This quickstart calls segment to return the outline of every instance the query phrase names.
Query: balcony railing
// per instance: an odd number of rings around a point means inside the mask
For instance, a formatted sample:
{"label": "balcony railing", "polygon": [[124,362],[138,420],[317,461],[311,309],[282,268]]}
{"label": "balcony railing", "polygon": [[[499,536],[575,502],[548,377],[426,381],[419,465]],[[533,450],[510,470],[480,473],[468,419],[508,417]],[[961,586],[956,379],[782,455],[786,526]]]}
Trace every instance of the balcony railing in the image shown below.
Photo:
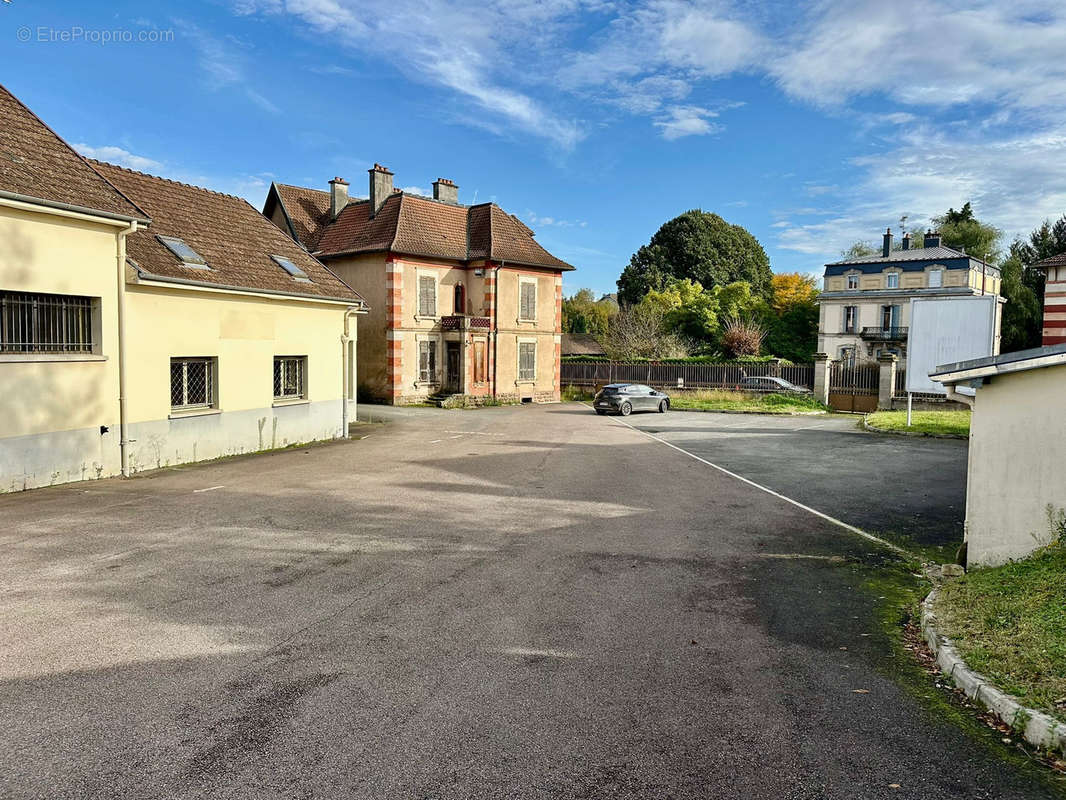
{"label": "balcony railing", "polygon": [[877,341],[905,341],[908,336],[908,327],[897,326],[895,327],[863,327],[860,335],[863,339]]}
{"label": "balcony railing", "polygon": [[[489,317],[464,315],[441,316],[440,323],[442,330],[460,330],[468,328],[487,329],[491,327],[491,321]],[[463,324],[465,319],[466,325]]]}

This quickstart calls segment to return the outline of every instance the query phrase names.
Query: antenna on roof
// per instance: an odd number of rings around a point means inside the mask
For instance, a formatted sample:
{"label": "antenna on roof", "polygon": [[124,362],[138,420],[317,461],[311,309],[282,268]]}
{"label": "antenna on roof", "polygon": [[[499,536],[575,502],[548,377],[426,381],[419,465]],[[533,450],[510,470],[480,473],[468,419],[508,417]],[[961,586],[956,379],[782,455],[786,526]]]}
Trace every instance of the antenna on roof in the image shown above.
{"label": "antenna on roof", "polygon": [[474,193],[473,200],[471,204],[472,205],[476,205],[477,201],[478,190],[476,188]]}

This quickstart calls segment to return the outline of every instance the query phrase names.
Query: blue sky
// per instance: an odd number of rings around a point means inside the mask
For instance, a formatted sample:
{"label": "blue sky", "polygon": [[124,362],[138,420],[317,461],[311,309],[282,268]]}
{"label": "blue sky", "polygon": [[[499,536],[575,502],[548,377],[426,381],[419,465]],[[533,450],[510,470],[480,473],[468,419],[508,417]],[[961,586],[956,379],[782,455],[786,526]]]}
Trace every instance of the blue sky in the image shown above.
{"label": "blue sky", "polygon": [[366,195],[366,169],[377,160],[395,171],[397,186],[427,192],[436,176],[457,181],[462,202],[493,200],[535,228],[539,242],[578,267],[565,286],[609,291],[633,252],[666,220],[690,208],[703,207],[749,229],[764,244],[775,271],[815,271],[858,238],[873,241],[905,213],[913,229],[947,208],[971,200],[978,214],[1013,236],[1066,211],[1066,8],[1062,2],[992,2],[823,0],[808,4],[785,3],[576,0],[191,0],[178,4],[5,1],[0,7],[4,84],[65,138],[88,155],[248,198],[260,208],[271,180],[323,188],[334,174],[349,179],[354,194]]}

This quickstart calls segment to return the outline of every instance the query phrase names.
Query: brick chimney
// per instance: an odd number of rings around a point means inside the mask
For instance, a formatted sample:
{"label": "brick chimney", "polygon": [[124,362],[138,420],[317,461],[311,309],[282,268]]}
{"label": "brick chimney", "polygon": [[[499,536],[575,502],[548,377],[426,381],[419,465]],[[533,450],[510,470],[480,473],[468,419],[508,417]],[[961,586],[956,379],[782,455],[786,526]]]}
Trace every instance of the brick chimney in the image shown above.
{"label": "brick chimney", "polygon": [[348,203],[348,189],[349,183],[345,180],[338,176],[329,181],[330,189],[330,214],[331,220],[335,220]]}
{"label": "brick chimney", "polygon": [[911,240],[911,236],[909,232],[908,232],[903,235],[901,242],[902,242],[902,250],[906,251],[910,249]]}
{"label": "brick chimney", "polygon": [[941,247],[941,237],[939,231],[934,232],[930,229],[925,233],[923,246],[927,248]]}
{"label": "brick chimney", "polygon": [[452,181],[445,178],[438,178],[433,184],[433,199],[454,205],[458,203],[457,191],[459,187]]}
{"label": "brick chimney", "polygon": [[886,232],[883,237],[883,244],[882,253],[884,258],[888,258],[892,249],[892,242],[893,236],[890,228],[886,228]]}
{"label": "brick chimney", "polygon": [[393,173],[379,163],[375,163],[369,171],[369,190],[370,216],[375,216],[385,202],[393,193]]}

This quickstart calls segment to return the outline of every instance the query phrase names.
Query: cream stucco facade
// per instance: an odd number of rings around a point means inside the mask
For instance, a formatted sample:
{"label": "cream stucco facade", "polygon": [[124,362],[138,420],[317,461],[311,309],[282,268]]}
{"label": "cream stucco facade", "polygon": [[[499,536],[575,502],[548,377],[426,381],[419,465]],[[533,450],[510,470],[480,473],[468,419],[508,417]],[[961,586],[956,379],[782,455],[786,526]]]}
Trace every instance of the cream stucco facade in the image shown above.
{"label": "cream stucco facade", "polygon": [[[0,202],[0,292],[9,297],[35,295],[88,298],[92,305],[93,352],[0,352],[0,491],[12,491],[121,474],[118,310],[120,290],[125,302],[126,406],[129,472],[343,436],[343,403],[347,402],[349,418],[355,417],[355,380],[344,386],[343,374],[355,375],[357,327],[347,302],[135,281],[127,267],[127,280],[118,281],[130,223],[14,202]],[[170,364],[176,356],[215,360],[213,407],[185,412],[172,410]],[[304,358],[305,397],[280,401],[274,399],[273,362],[275,355]],[[348,315],[349,342],[342,342]]]}
{"label": "cream stucco facade", "polygon": [[0,492],[117,474],[119,467],[118,429],[117,310],[119,264],[124,258],[124,237],[130,223],[20,203],[0,201],[0,291],[90,298],[93,308],[93,348],[89,353],[34,353],[0,352]]}
{"label": "cream stucco facade", "polygon": [[[530,401],[545,402],[559,399],[559,353],[561,325],[561,273],[552,270],[498,265],[488,261],[465,264],[403,255],[382,253],[329,259],[330,268],[369,302],[370,312],[361,322],[358,356],[359,389],[367,396],[398,404],[423,402],[437,392],[456,393],[476,403],[490,396],[504,402]],[[523,284],[535,287],[535,313],[530,319],[520,318],[520,295]],[[535,347],[535,372],[520,374],[519,360],[523,343]],[[427,373],[426,346],[433,349],[433,370]],[[432,281],[429,303],[420,288]]]}
{"label": "cream stucco facade", "polygon": [[1066,368],[1066,364],[994,377],[977,390],[972,417],[968,475],[966,528],[968,564],[980,566],[999,564],[1025,556],[1060,534],[1056,521],[1066,510]]}
{"label": "cream stucco facade", "polygon": [[971,424],[966,505],[967,562],[969,566],[991,566],[1027,556],[1036,549],[1066,535],[1066,417],[1062,398],[1066,395],[1066,344],[940,366],[933,378],[947,386],[950,395],[958,386],[976,386]]}

